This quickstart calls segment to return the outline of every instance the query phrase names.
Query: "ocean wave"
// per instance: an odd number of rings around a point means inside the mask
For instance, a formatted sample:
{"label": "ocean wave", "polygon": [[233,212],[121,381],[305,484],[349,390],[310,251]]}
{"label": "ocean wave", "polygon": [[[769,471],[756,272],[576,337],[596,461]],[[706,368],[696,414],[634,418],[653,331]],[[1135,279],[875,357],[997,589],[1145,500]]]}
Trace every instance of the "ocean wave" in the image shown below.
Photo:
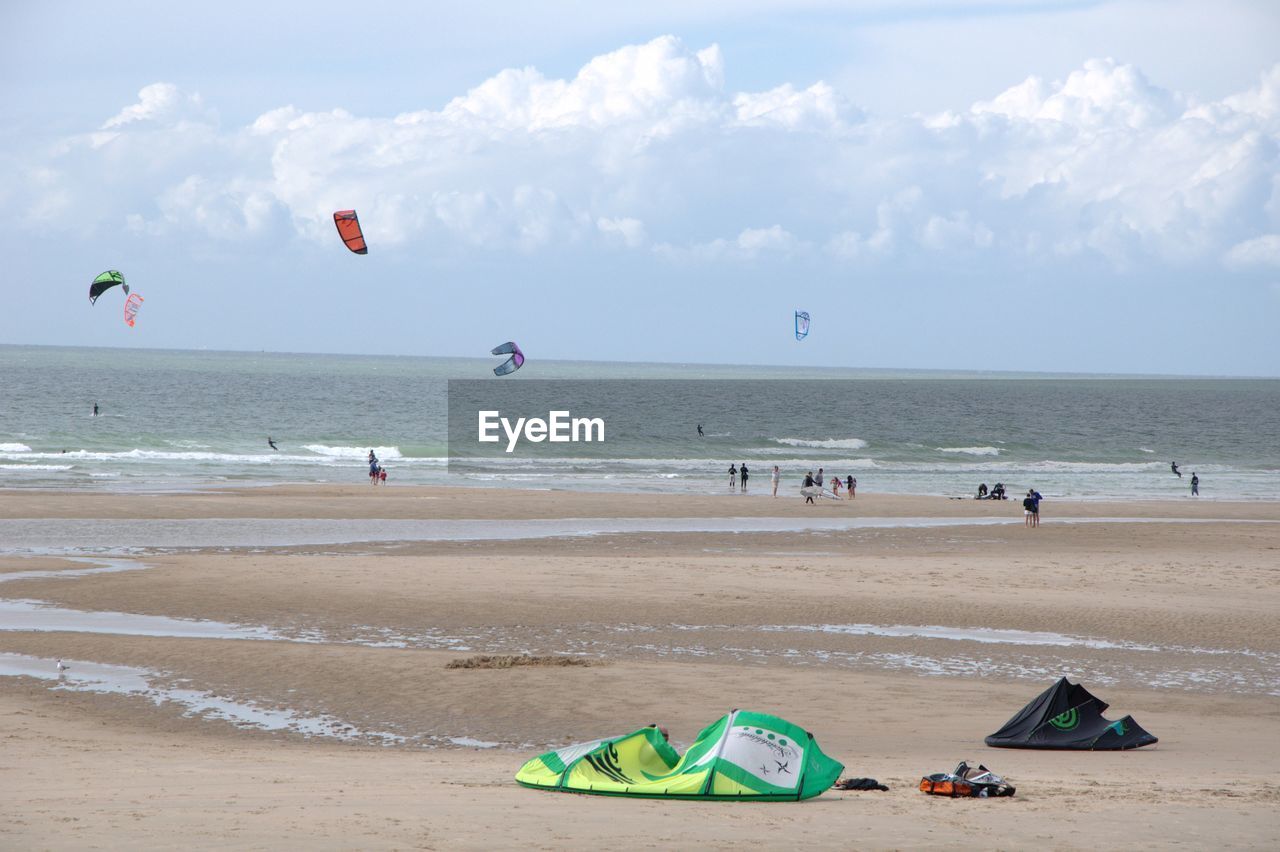
{"label": "ocean wave", "polygon": [[774,442],[788,446],[823,449],[861,449],[867,447],[867,441],[858,438],[813,440],[794,438],[774,438]]}
{"label": "ocean wave", "polygon": [[24,464],[0,464],[0,470],[21,470],[25,471],[38,470],[68,470],[72,469],[72,465],[25,464]]}
{"label": "ocean wave", "polygon": [[392,446],[357,446],[333,446],[321,444],[307,444],[302,448],[319,455],[335,458],[348,458],[366,460],[371,449],[379,459],[399,459],[403,457],[398,447]]}
{"label": "ocean wave", "polygon": [[999,448],[986,446],[980,447],[953,447],[945,448],[939,447],[935,449],[939,452],[977,456],[998,456],[1001,452]]}
{"label": "ocean wave", "polygon": [[7,453],[22,453],[31,452],[31,447],[21,443],[0,443],[0,452]]}
{"label": "ocean wave", "polygon": [[1149,454],[1155,454],[1156,451],[1152,449],[1144,447],[1137,447],[1138,451]]}

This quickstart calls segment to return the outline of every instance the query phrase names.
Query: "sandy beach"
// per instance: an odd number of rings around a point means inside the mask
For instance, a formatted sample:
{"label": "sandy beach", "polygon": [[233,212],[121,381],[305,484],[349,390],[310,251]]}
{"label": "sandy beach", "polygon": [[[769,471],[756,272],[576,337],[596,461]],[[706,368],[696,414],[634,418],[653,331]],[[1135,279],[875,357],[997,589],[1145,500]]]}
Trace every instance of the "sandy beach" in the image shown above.
{"label": "sandy beach", "polygon": [[[16,848],[531,848],[635,847],[908,848],[955,842],[1003,848],[1270,848],[1280,842],[1280,786],[1272,773],[1280,751],[1280,503],[1046,501],[1040,529],[1024,529],[1019,504],[871,494],[806,507],[797,497],[642,495],[457,488],[282,486],[195,494],[0,492],[0,737],[0,845]],[[679,746],[732,707],[775,713],[806,727],[850,775],[877,777],[890,792],[831,792],[803,804],[657,802],[554,794],[520,788],[511,776],[541,750],[663,722]],[[988,749],[981,741],[1061,674],[1079,682],[1161,738],[1157,746],[1120,754]],[[914,790],[921,775],[950,769],[961,759],[988,764],[1019,788],[1012,800],[938,800]],[[448,662],[481,654],[549,655],[584,660],[589,665],[450,670]],[[109,554],[77,542],[110,541]]]}

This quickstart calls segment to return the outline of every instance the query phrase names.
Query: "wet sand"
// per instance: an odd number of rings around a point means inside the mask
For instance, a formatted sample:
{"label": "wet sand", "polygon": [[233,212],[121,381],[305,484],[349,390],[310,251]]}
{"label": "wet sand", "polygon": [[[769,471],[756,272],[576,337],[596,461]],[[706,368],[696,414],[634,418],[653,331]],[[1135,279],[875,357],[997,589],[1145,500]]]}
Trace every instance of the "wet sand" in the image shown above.
{"label": "wet sand", "polygon": [[[751,532],[633,532],[567,538],[374,542],[131,552],[118,556],[134,569],[85,573],[90,565],[53,555],[0,555],[0,600],[28,602],[23,630],[0,629],[0,671],[6,658],[126,666],[147,674],[153,696],[105,694],[52,678],[1,676],[0,846],[109,847],[514,848],[738,846],[753,841],[778,848],[901,848],[960,842],[1007,848],[1264,848],[1280,842],[1280,786],[1271,773],[1280,752],[1280,504],[1047,502],[1040,530],[1023,529],[1015,504],[872,495],[807,508],[799,500],[445,489],[293,487],[198,495],[0,494],[0,519],[488,519],[751,518],[1016,518],[1012,525]],[[521,789],[510,779],[523,760],[547,748],[663,722],[680,745],[733,706],[778,713],[806,727],[848,771],[890,784],[890,793],[833,792],[799,805],[655,802],[562,795]],[[1158,746],[1128,753],[1069,753],[986,749],[981,740],[1061,673],[1079,681],[1161,738]],[[949,769],[961,759],[984,762],[1019,787],[1012,801],[949,801],[914,791],[920,775]],[[236,725],[163,698],[176,690],[349,726],[326,733]],[[99,632],[89,614],[105,612],[239,625],[252,639],[136,634]],[[556,654],[587,659],[586,668],[446,669],[445,665],[474,653]],[[1068,517],[1197,520],[1192,523],[1054,523]]]}

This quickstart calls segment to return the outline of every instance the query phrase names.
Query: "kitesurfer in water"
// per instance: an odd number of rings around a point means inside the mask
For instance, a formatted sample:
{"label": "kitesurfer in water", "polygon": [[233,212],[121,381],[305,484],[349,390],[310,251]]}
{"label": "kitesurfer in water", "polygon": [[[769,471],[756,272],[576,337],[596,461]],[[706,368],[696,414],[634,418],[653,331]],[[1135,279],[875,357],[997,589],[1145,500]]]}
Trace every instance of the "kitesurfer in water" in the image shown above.
{"label": "kitesurfer in water", "polygon": [[99,415],[99,407],[96,401],[93,405],[92,413],[95,417]]}
{"label": "kitesurfer in water", "polygon": [[699,437],[705,437],[702,425],[698,423],[697,428],[697,433]]}
{"label": "kitesurfer in water", "polygon": [[278,447],[270,436],[268,436],[267,442],[270,447],[274,450],[278,451]]}
{"label": "kitesurfer in water", "polygon": [[1176,461],[1171,462],[1171,471],[1180,478],[1182,478],[1182,475],[1179,469]]}

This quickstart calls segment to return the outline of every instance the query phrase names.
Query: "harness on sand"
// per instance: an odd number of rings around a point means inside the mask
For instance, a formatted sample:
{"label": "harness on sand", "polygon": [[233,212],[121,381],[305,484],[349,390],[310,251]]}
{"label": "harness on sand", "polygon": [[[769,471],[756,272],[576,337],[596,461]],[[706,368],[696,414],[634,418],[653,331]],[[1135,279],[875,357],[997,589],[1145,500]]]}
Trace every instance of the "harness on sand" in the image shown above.
{"label": "harness on sand", "polygon": [[952,773],[937,773],[923,777],[920,782],[919,789],[927,794],[952,797],[1005,797],[1014,795],[1015,788],[983,765],[973,768],[962,761]]}

